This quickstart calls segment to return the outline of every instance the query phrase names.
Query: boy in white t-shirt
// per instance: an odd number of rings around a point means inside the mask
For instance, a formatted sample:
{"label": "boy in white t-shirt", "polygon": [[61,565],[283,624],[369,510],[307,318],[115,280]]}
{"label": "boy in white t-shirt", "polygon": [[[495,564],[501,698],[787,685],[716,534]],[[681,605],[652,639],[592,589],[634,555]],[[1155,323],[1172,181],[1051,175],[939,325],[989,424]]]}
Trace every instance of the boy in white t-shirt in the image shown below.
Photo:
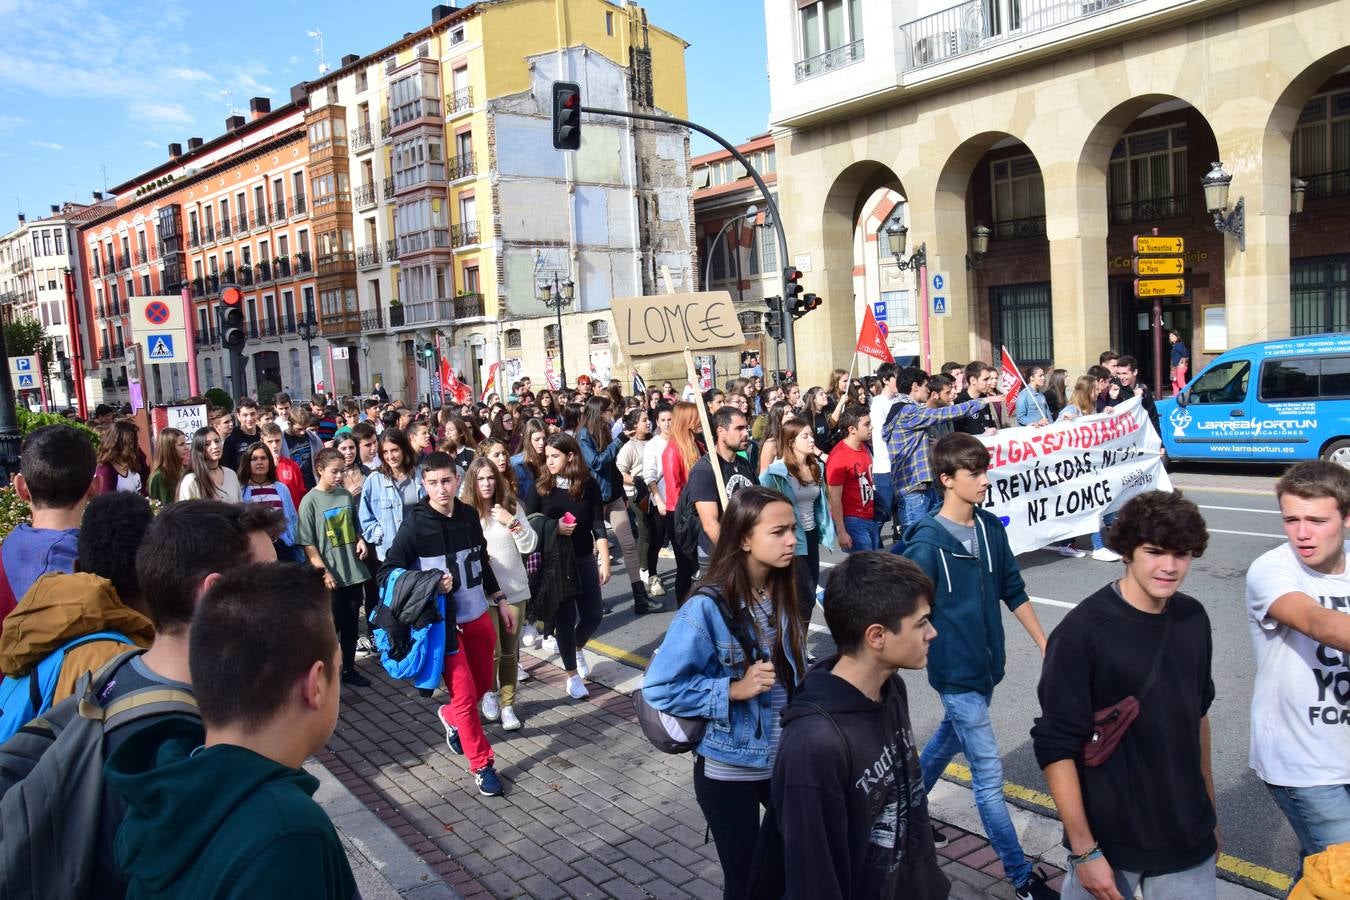
{"label": "boy in white t-shirt", "polygon": [[1331,462],[1311,461],[1294,466],[1277,483],[1276,490],[1288,542],[1262,555],[1251,565],[1247,577],[1247,605],[1257,664],[1251,713],[1250,765],[1268,786],[1300,841],[1301,857],[1321,852],[1331,845],[1350,841],[1350,680],[1345,655],[1350,649],[1350,577],[1347,567],[1347,531],[1350,527],[1350,470]]}

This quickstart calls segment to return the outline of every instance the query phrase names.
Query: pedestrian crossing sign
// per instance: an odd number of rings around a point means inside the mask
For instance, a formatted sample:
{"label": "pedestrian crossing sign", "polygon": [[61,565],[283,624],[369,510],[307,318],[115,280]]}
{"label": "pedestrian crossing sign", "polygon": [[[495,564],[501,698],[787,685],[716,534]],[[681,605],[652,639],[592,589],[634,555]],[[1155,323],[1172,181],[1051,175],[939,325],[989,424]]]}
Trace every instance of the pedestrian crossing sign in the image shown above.
{"label": "pedestrian crossing sign", "polygon": [[936,316],[944,316],[948,315],[948,298],[944,295],[934,295],[932,299],[933,307],[933,314]]}
{"label": "pedestrian crossing sign", "polygon": [[153,361],[170,361],[174,359],[173,334],[154,334],[147,337],[147,357]]}
{"label": "pedestrian crossing sign", "polygon": [[34,374],[22,374],[18,376],[18,389],[32,389],[36,387]]}

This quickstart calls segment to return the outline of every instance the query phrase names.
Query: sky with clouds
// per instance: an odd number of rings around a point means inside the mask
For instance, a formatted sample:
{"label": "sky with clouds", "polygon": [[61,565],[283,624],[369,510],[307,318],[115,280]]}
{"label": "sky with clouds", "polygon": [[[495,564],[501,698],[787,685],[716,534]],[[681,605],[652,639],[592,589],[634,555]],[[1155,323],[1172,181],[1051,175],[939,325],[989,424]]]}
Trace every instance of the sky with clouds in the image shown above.
{"label": "sky with clouds", "polygon": [[[368,54],[429,22],[433,0],[384,0],[375,4],[305,0],[237,0],[227,3],[192,0],[120,0],[116,3],[81,0],[0,0],[0,33],[5,34],[5,51],[0,56],[0,234],[12,228],[20,211],[35,219],[65,200],[90,201],[92,191],[120,184],[166,159],[168,143],[219,136],[229,114],[247,114],[249,97],[268,96],[275,107],[287,101],[291,85],[317,77],[317,43],[306,32],[320,30],[328,63],[334,66],[345,53]],[[686,57],[691,118],[738,142],[765,130],[769,110],[762,2],[751,0],[645,0],[649,21],[679,35],[691,44]],[[707,152],[715,145],[695,134],[693,153]]]}

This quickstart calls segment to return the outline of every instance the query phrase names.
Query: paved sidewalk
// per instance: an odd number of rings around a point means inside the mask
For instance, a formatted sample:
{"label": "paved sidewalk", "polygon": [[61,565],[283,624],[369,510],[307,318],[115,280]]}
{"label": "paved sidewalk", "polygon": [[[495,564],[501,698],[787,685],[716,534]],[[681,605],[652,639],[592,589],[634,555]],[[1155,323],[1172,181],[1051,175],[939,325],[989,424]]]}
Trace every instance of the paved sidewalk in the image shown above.
{"label": "paved sidewalk", "polygon": [[[628,693],[639,683],[639,671],[591,652],[591,699],[577,702],[565,696],[563,674],[557,663],[526,652],[521,659],[533,677],[522,685],[516,705],[525,729],[507,734],[496,724],[486,726],[508,794],[498,799],[479,796],[464,759],[449,752],[435,711],[445,698],[443,689],[428,699],[406,684],[390,680],[372,659],[360,664],[373,683],[370,689],[345,691],[337,731],[317,760],[331,772],[319,796],[338,825],[366,898],[498,897],[563,898],[721,898],[720,869],[692,791],[691,757],[660,754],[640,735]],[[980,833],[969,788],[943,781],[929,801],[951,843],[938,852],[953,886],[952,900],[1015,896],[994,853]],[[1013,817],[1028,851],[1043,854],[1037,866],[1057,888],[1063,875],[1055,821],[1016,810]],[[1256,893],[1220,881],[1220,898],[1257,897]]]}

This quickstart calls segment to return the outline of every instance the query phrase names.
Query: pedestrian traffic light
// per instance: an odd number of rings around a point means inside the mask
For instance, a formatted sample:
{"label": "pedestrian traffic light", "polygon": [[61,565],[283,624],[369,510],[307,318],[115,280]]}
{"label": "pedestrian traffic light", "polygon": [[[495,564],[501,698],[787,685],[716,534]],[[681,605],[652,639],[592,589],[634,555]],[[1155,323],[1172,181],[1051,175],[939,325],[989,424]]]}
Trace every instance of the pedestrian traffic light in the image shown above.
{"label": "pedestrian traffic light", "polygon": [[768,310],[764,318],[765,332],[773,339],[779,342],[783,341],[783,321],[782,317],[783,307],[783,301],[781,296],[772,296],[765,299]]}
{"label": "pedestrian traffic light", "polygon": [[579,84],[571,82],[554,82],[552,86],[552,107],[553,145],[555,149],[574,150],[579,149],[581,105]]}
{"label": "pedestrian traffic light", "polygon": [[818,295],[811,293],[805,293],[795,301],[793,307],[790,312],[793,319],[795,320],[799,319],[820,306],[822,302]]}
{"label": "pedestrian traffic light", "polygon": [[222,319],[222,343],[225,348],[237,351],[243,347],[247,339],[243,309],[243,293],[238,287],[229,286],[222,289],[221,298],[224,307]]}

